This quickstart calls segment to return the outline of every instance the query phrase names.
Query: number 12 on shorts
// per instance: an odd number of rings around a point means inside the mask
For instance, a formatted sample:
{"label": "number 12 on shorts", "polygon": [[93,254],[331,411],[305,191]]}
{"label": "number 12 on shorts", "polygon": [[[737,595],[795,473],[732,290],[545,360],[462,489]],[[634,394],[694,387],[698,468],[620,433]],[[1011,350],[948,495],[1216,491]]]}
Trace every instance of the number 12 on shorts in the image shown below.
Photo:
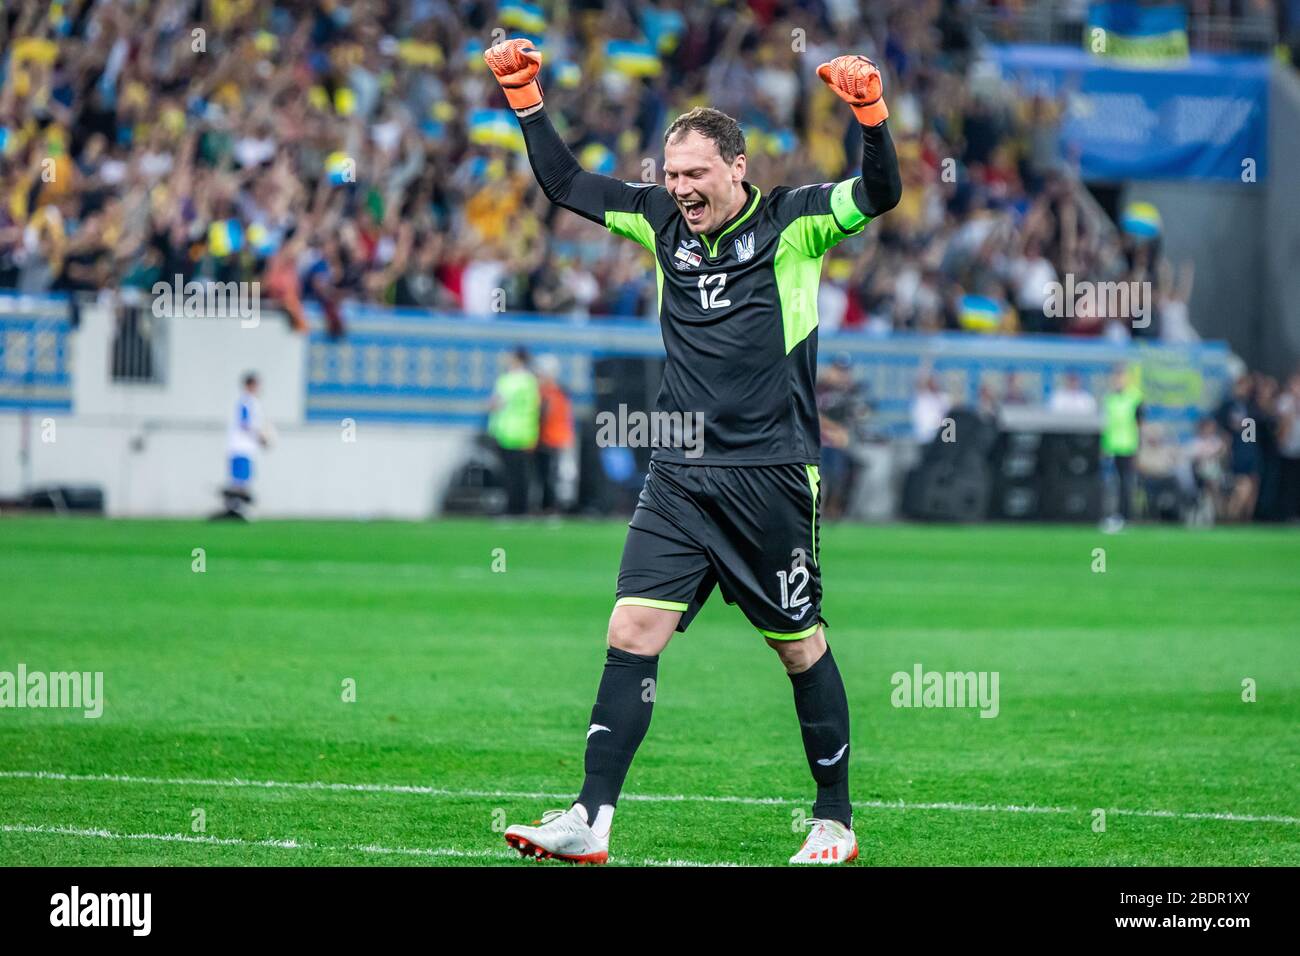
{"label": "number 12 on shorts", "polygon": [[780,584],[781,594],[781,604],[783,609],[796,608],[808,603],[811,599],[802,593],[808,584],[810,576],[808,569],[800,564],[796,564],[788,571],[783,569],[776,572]]}

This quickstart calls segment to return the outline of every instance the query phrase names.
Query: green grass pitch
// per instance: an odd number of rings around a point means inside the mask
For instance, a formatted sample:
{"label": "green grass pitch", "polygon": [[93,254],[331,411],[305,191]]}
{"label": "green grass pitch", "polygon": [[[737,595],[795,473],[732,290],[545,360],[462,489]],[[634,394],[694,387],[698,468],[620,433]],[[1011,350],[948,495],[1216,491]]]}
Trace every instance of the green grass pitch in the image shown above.
{"label": "green grass pitch", "polygon": [[[266,522],[254,525],[7,518],[0,520],[0,671],[103,671],[106,706],[99,720],[65,709],[0,709],[0,864],[526,865],[505,846],[500,830],[566,804],[581,782],[584,734],[602,664],[604,635],[625,526],[620,522],[563,524]],[[824,615],[853,708],[852,787],[862,864],[1300,865],[1300,534],[1283,529],[1137,529],[1109,538],[1090,528],[845,526],[823,528]],[[798,845],[812,790],[786,675],[760,637],[717,593],[688,634],[676,636],[661,660],[656,712],[616,815],[610,862],[782,864]],[[907,709],[891,705],[892,673],[923,669],[999,673],[999,716],[983,720],[975,709]],[[1258,699],[1242,701],[1247,678]],[[201,547],[207,569],[192,570]]]}

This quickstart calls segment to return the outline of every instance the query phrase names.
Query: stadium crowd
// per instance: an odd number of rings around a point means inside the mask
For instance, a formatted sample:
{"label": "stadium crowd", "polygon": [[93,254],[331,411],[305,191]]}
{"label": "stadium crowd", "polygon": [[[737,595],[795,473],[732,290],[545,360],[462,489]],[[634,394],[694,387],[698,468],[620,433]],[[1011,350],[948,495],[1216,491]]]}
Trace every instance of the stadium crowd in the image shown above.
{"label": "stadium crowd", "polygon": [[654,279],[645,252],[547,204],[528,172],[517,130],[481,59],[482,46],[505,34],[537,35],[546,58],[543,83],[551,110],[583,165],[628,179],[657,179],[661,132],[676,113],[704,101],[739,117],[748,136],[752,180],[762,185],[827,181],[850,175],[856,129],[813,72],[816,64],[848,49],[868,53],[883,68],[905,185],[902,203],[875,228],[828,256],[819,304],[824,328],[1041,331],[1125,338],[1134,333],[1129,319],[1077,312],[1066,319],[1044,311],[1045,287],[1069,274],[1077,280],[1152,280],[1156,320],[1144,332],[1183,342],[1194,337],[1186,306],[1188,284],[1160,257],[1158,213],[1147,208],[1117,229],[1073,176],[1057,145],[1058,102],[1023,98],[969,70],[977,48],[968,4],[944,0],[753,0],[748,4],[553,3],[344,0],[30,0],[0,11],[5,77],[0,107],[0,288],[76,291],[197,279],[256,282],[304,329],[307,301],[318,302],[332,331],[341,333],[344,300],[466,312],[536,311],[582,317],[645,317],[654,309]]}

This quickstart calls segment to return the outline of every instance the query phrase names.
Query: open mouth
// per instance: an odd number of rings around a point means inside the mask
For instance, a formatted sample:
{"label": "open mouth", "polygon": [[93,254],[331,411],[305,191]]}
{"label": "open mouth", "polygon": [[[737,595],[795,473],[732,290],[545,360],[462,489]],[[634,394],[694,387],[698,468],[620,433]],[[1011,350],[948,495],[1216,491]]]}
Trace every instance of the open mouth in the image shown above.
{"label": "open mouth", "polygon": [[681,200],[680,205],[687,222],[692,225],[698,225],[702,223],[706,212],[706,203],[702,200]]}

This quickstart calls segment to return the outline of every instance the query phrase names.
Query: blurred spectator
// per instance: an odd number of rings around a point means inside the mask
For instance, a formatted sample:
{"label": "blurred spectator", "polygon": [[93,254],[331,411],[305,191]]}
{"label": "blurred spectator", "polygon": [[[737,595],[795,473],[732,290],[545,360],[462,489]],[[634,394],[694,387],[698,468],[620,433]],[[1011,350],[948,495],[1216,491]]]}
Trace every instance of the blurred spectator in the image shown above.
{"label": "blurred spectator", "polygon": [[941,390],[937,378],[930,372],[921,377],[911,405],[911,416],[913,437],[919,445],[926,445],[935,439],[952,405],[950,397]]}
{"label": "blurred spectator", "polygon": [[1213,417],[1207,416],[1198,423],[1196,434],[1189,447],[1189,457],[1194,482],[1199,498],[1197,509],[1202,516],[1201,524],[1211,524],[1223,511],[1223,496],[1225,477],[1224,466],[1228,451],[1228,444],[1222,431]]}
{"label": "blurred spectator", "polygon": [[1051,292],[1051,284],[1057,282],[1057,272],[1050,260],[1043,254],[1041,241],[1030,233],[1025,237],[1024,250],[1021,256],[1012,262],[1010,280],[1015,290],[1014,301],[1019,314],[1019,326],[1023,332],[1041,332],[1050,330],[1049,322],[1044,307]]}
{"label": "blurred spectator", "polygon": [[1279,513],[1281,504],[1280,487],[1282,467],[1279,445],[1279,423],[1277,415],[1277,403],[1280,396],[1279,384],[1274,377],[1257,371],[1253,376],[1255,385],[1255,401],[1259,410],[1257,422],[1256,438],[1259,452],[1259,477],[1258,494],[1254,511],[1250,516],[1256,520],[1273,521],[1282,519]]}
{"label": "blurred spectator", "polygon": [[817,401],[819,413],[821,438],[821,474],[825,500],[822,514],[830,521],[843,516],[853,498],[857,467],[854,450],[862,436],[861,432],[868,410],[859,385],[854,378],[849,355],[837,355],[830,364],[820,370],[817,383]]}
{"label": "blurred spectator", "polygon": [[1230,436],[1230,488],[1224,516],[1231,521],[1249,520],[1254,513],[1259,487],[1260,457],[1257,436],[1261,411],[1254,396],[1254,381],[1249,373],[1242,373],[1235,382],[1230,393],[1220,405],[1215,414],[1216,423]]}
{"label": "blurred spectator", "polygon": [[1110,476],[1115,504],[1114,509],[1105,522],[1105,529],[1112,532],[1121,530],[1130,519],[1132,514],[1135,479],[1135,459],[1140,447],[1139,417],[1142,393],[1130,370],[1123,366],[1117,366],[1111,376],[1110,388],[1102,400],[1103,419],[1101,449]]}
{"label": "blurred spectator", "polygon": [[1179,474],[1182,463],[1182,454],[1178,443],[1163,424],[1148,421],[1141,423],[1139,443],[1134,463],[1143,493],[1146,517],[1161,520],[1179,520],[1182,516],[1185,504],[1184,493]]}
{"label": "blurred spectator", "polygon": [[1281,479],[1279,485],[1279,519],[1290,520],[1300,517],[1300,369],[1289,377],[1285,390],[1277,400],[1278,446],[1281,464]]}
{"label": "blurred spectator", "polygon": [[1085,415],[1096,416],[1098,409],[1096,398],[1083,387],[1081,376],[1077,372],[1071,371],[1066,374],[1063,385],[1053,391],[1049,403],[1050,410],[1058,413],[1083,416]]}
{"label": "blurred spectator", "polygon": [[570,399],[558,381],[561,369],[559,358],[553,355],[542,355],[536,362],[540,404],[540,428],[535,460],[541,491],[541,511],[549,515],[557,511],[559,503],[557,491],[562,456],[573,449],[575,442],[574,422]]}
{"label": "blurred spectator", "polygon": [[1008,372],[1005,377],[1003,391],[1001,399],[1001,406],[1022,406],[1030,404],[1030,399],[1023,386],[1017,373],[1013,372]]}
{"label": "blurred spectator", "polygon": [[509,354],[506,368],[496,380],[489,404],[488,434],[496,443],[500,452],[507,498],[506,514],[522,515],[528,512],[530,477],[533,471],[532,458],[537,445],[540,423],[540,394],[537,380],[528,367],[528,353],[521,346]]}
{"label": "blurred spectator", "polygon": [[1162,341],[1172,344],[1188,344],[1200,341],[1200,337],[1191,324],[1188,304],[1194,277],[1194,265],[1189,260],[1183,266],[1175,281],[1173,268],[1166,262],[1161,265],[1161,276],[1157,291],[1157,311],[1159,322],[1159,336]]}

